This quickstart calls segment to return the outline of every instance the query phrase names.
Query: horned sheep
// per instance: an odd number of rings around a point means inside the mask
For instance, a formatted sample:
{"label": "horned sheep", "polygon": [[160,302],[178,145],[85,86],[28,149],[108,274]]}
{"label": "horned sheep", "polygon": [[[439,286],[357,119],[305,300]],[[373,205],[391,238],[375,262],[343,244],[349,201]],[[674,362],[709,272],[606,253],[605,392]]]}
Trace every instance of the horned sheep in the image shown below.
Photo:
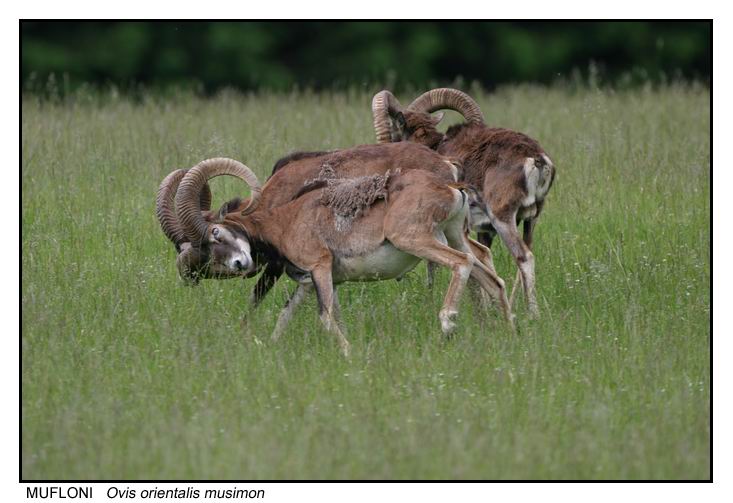
{"label": "horned sheep", "polygon": [[[417,169],[426,170],[435,174],[447,183],[456,182],[460,175],[460,168],[455,162],[445,159],[436,163],[436,154],[426,147],[407,142],[387,145],[366,145],[343,150],[315,152],[296,152],[277,161],[270,176],[258,194],[259,209],[270,209],[286,203],[295,198],[308,182],[323,174],[325,166],[334,177],[345,178],[373,175],[384,175],[392,167],[398,164],[402,172]],[[168,175],[159,186],[156,210],[161,227],[176,248],[179,273],[189,284],[196,284],[200,279],[242,277],[239,273],[231,274],[221,267],[221,261],[212,255],[212,250],[192,245],[186,237],[178,220],[175,205],[175,194],[187,170],[179,169]],[[253,289],[252,303],[256,308],[284,271],[284,264],[278,255],[264,249],[258,251],[254,258],[257,267],[245,277],[251,277],[262,271]],[[214,217],[210,210],[211,194],[208,185],[204,185],[200,198],[201,208],[206,219]],[[218,213],[243,211],[250,203],[250,199],[234,199]],[[493,269],[490,252],[471,239],[470,243],[474,254],[484,258],[484,262]]]}
{"label": "horned sheep", "polygon": [[[489,248],[497,232],[506,245],[518,266],[517,276],[521,278],[531,316],[537,316],[539,312],[535,293],[535,263],[532,251],[533,231],[556,173],[553,162],[537,141],[522,133],[503,128],[488,127],[477,103],[468,95],[455,89],[439,88],[424,93],[405,108],[387,89],[374,95],[372,106],[375,131],[379,143],[410,141],[427,146],[443,155],[458,159],[463,164],[463,181],[481,192],[485,208],[474,215],[472,225],[478,231],[478,240]],[[439,132],[436,127],[444,115],[431,116],[430,113],[445,109],[455,110],[463,115],[467,122],[449,128],[445,134]],[[519,236],[518,225],[523,221],[523,237]]]}
{"label": "horned sheep", "polygon": [[[278,320],[279,331],[286,324],[295,307],[309,289],[315,288],[322,321],[327,330],[335,334],[344,353],[349,354],[349,344],[338,325],[338,306],[334,285],[349,281],[372,281],[399,277],[414,267],[422,258],[448,267],[452,272],[451,281],[439,314],[442,331],[447,334],[453,330],[458,300],[469,276],[498,301],[506,320],[512,324],[503,281],[486,264],[485,248],[468,240],[465,226],[471,193],[456,184],[448,184],[439,174],[445,167],[445,158],[436,154],[424,169],[399,170],[406,160],[394,155],[379,155],[380,151],[395,147],[371,146],[368,150],[378,159],[390,159],[377,173],[366,174],[363,168],[358,180],[333,178],[321,166],[309,184],[302,188],[286,203],[273,206],[263,205],[268,186],[261,187],[253,171],[237,161],[221,158],[206,160],[185,172],[175,195],[177,221],[188,243],[199,255],[215,258],[217,265],[225,275],[247,275],[258,268],[255,257],[262,254],[279,259],[286,273],[300,284]],[[209,178],[220,175],[230,175],[242,178],[252,189],[252,196],[244,208],[233,211],[226,203],[217,214],[201,210]],[[349,220],[348,226],[338,222],[339,217]]]}

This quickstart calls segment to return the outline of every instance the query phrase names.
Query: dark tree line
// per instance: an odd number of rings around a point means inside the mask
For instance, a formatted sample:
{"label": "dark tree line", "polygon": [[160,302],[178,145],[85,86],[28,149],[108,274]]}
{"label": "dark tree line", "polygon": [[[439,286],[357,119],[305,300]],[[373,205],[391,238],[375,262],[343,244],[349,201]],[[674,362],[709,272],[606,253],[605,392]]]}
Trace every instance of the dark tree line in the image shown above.
{"label": "dark tree line", "polygon": [[85,81],[100,84],[159,86],[201,84],[208,93],[224,86],[286,90],[296,85],[318,89],[380,83],[396,87],[451,83],[459,76],[468,82],[477,81],[489,88],[505,82],[533,81],[546,83],[569,77],[574,70],[587,71],[590,65],[598,69],[600,77],[611,82],[679,78],[709,80],[711,68],[711,24],[707,22],[44,22],[22,21],[21,26],[21,76],[26,87],[47,80],[50,74],[67,77],[72,86]]}

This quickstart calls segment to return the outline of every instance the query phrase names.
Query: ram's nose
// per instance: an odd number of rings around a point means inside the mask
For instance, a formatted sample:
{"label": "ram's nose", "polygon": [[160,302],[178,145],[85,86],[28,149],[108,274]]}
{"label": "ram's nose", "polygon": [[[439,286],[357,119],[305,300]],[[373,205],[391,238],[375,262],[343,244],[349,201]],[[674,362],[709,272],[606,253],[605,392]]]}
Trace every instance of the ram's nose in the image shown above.
{"label": "ram's nose", "polygon": [[243,257],[238,259],[234,260],[233,265],[235,269],[241,272],[248,272],[252,265],[252,261],[245,257]]}

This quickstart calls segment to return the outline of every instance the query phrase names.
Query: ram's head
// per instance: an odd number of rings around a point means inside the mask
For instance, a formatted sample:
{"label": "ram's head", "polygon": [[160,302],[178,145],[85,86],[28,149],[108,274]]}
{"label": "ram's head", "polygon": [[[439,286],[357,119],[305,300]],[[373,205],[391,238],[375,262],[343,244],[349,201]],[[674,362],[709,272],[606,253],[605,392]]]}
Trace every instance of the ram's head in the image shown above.
{"label": "ram's head", "polygon": [[375,95],[372,101],[372,112],[374,125],[378,143],[384,143],[409,140],[436,149],[443,138],[443,134],[436,129],[443,117],[443,113],[431,115],[435,111],[448,109],[457,111],[462,114],[468,123],[484,124],[484,118],[477,103],[470,96],[456,89],[440,88],[426,92],[415,100],[407,107],[403,107],[391,92],[386,90],[381,91]]}
{"label": "ram's head", "polygon": [[186,176],[190,170],[179,169],[169,174],[162,182],[159,188],[156,201],[156,213],[163,232],[174,245],[178,254],[176,262],[180,276],[189,284],[195,285],[202,279],[208,278],[223,279],[238,277],[250,277],[259,272],[252,257],[250,246],[244,229],[239,229],[227,217],[228,213],[255,210],[259,193],[259,185],[252,173],[255,182],[252,197],[244,203],[238,198],[228,201],[216,212],[210,211],[211,192],[207,181],[209,177],[218,176],[211,169],[237,161],[210,158],[192,169],[191,176]]}

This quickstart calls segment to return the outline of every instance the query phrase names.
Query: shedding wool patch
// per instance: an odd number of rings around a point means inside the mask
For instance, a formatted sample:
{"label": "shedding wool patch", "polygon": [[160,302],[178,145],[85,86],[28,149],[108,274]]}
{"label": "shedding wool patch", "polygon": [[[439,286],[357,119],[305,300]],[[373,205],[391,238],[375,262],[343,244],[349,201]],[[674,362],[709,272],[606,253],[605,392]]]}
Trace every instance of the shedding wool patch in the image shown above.
{"label": "shedding wool patch", "polygon": [[383,175],[375,175],[350,178],[339,178],[331,165],[326,163],[322,167],[317,178],[306,182],[306,185],[315,182],[325,182],[320,201],[323,205],[331,208],[337,218],[337,224],[338,230],[344,230],[370,206],[380,199],[386,200],[388,194],[387,185],[391,175],[389,170]]}

